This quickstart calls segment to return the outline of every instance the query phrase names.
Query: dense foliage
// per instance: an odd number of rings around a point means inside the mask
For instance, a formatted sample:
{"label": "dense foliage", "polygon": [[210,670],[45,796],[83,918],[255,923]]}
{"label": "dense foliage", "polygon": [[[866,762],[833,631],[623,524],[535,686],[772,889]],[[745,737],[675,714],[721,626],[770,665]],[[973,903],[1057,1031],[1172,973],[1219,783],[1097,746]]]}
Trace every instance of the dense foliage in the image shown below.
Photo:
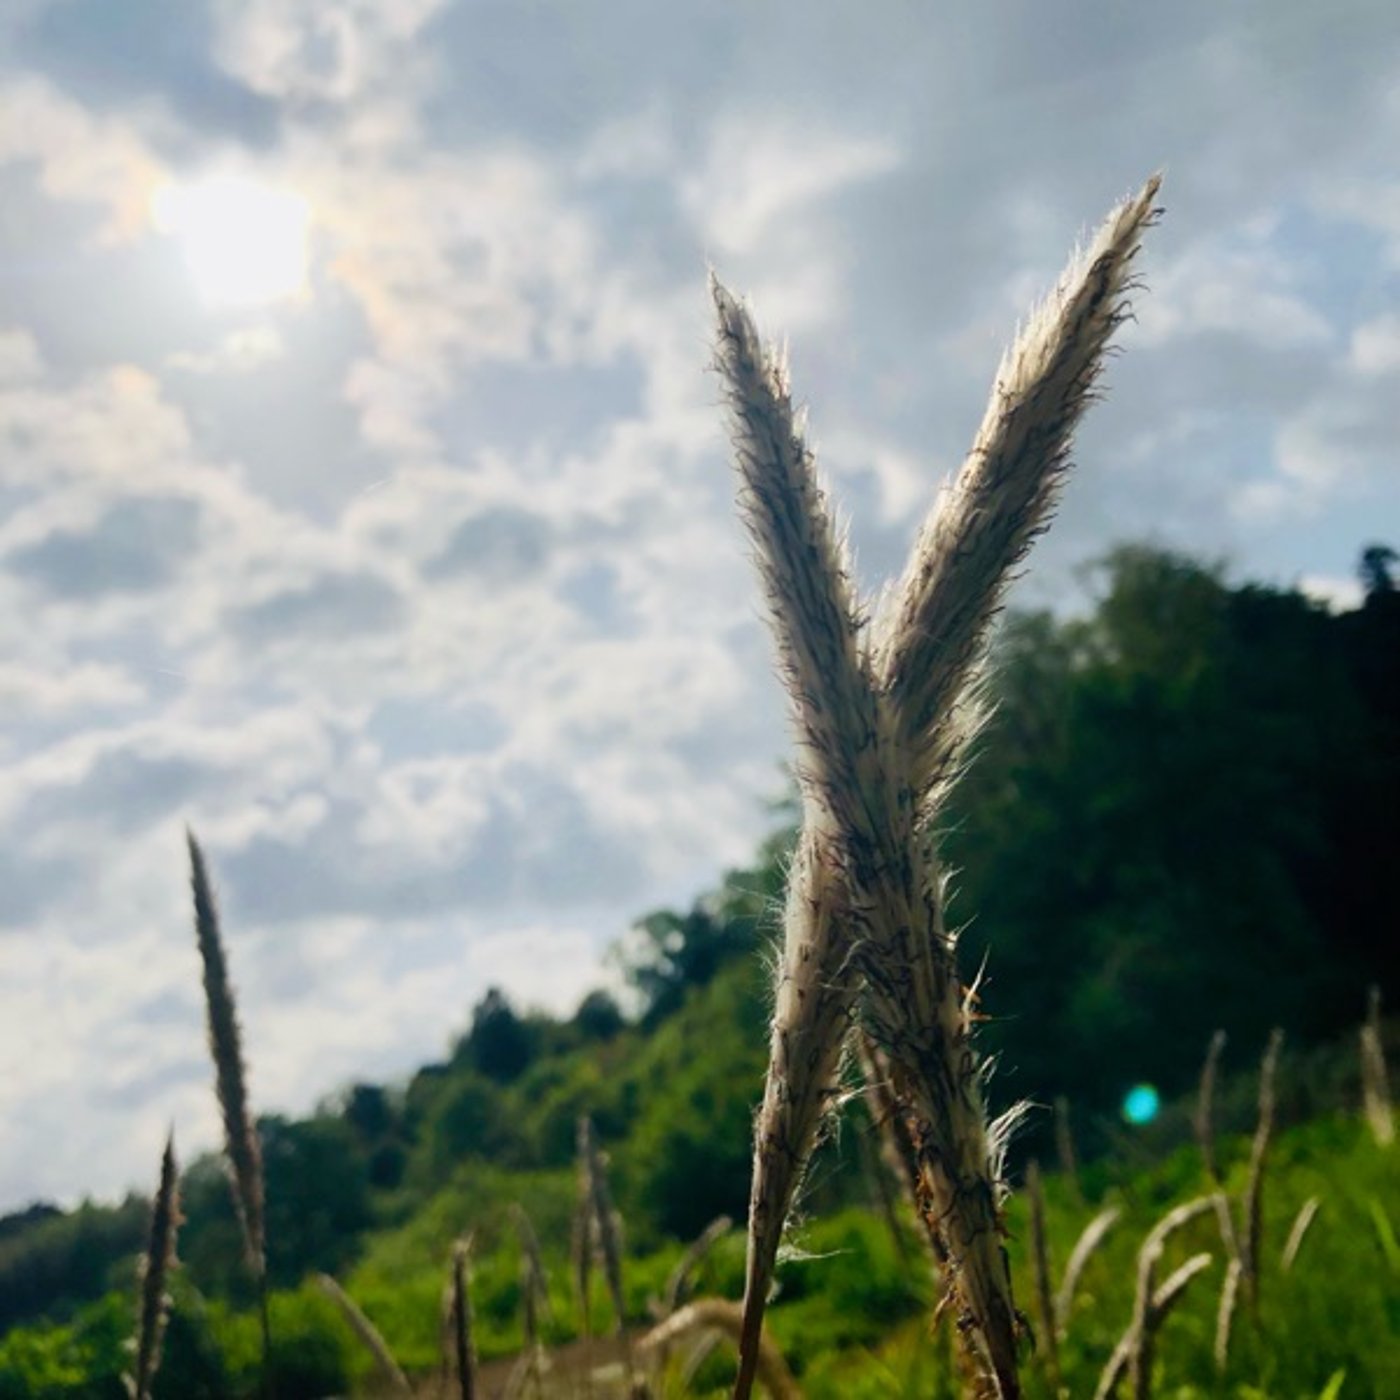
{"label": "dense foliage", "polygon": [[[1400,995],[1400,901],[1389,865],[1400,836],[1400,609],[1385,549],[1367,551],[1364,606],[1336,615],[1295,592],[1228,584],[1219,571],[1158,550],[1120,549],[1093,571],[1099,599],[1087,617],[1017,614],[1001,629],[994,683],[995,712],[943,820],[967,967],[987,956],[987,1042],[1002,1058],[995,1096],[1069,1097],[1083,1149],[1126,1162],[1117,1106],[1128,1085],[1145,1079],[1176,1095],[1191,1085],[1210,1031],[1228,1026],[1237,1069],[1254,1060],[1270,1025],[1285,1025],[1293,1045],[1324,1042],[1355,1026],[1369,982]],[[452,1237],[476,1226],[481,1338],[487,1353],[519,1345],[519,1284],[505,1206],[522,1200],[559,1268],[555,1336],[575,1327],[564,1285],[576,1118],[589,1113],[611,1155],[615,1191],[639,1262],[630,1275],[638,1317],[684,1241],[722,1211],[740,1219],[746,1206],[750,1124],[765,1065],[766,973],[759,953],[775,929],[789,835],[780,831],[748,871],[734,872],[690,910],[651,913],[619,945],[616,957],[640,1008],[630,1019],[608,993],[592,992],[567,1021],[521,1010],[497,989],[487,991],[444,1063],[423,1067],[405,1086],[351,1085],[305,1122],[264,1118],[269,1255],[282,1357],[279,1396],[326,1394],[364,1363],[323,1298],[298,1286],[312,1269],[344,1276],[409,1367],[434,1364],[442,1264]],[[108,1394],[90,1378],[119,1371],[145,1207],[137,1201],[60,1213],[39,1206],[0,1225],[0,1397]],[[252,1385],[257,1339],[227,1185],[218,1162],[205,1158],[186,1172],[176,1311],[163,1394],[223,1396]],[[865,1263],[789,1271],[774,1326],[802,1346],[812,1379],[844,1373],[841,1352],[878,1344],[891,1321],[923,1306],[882,1230],[861,1210],[816,1228],[813,1249],[845,1248]],[[823,1212],[869,1201],[869,1148],[858,1129],[826,1150],[809,1189]],[[1354,1102],[1354,1069],[1323,1057],[1297,1061],[1283,1110],[1294,1119]],[[1400,1212],[1350,1138],[1333,1165],[1300,1149],[1299,1170],[1339,1191],[1360,1171],[1388,1220]],[[716,1254],[714,1287],[738,1291],[733,1249]],[[806,1307],[825,1341],[799,1335]],[[1378,1324],[1374,1299],[1354,1306]]]}

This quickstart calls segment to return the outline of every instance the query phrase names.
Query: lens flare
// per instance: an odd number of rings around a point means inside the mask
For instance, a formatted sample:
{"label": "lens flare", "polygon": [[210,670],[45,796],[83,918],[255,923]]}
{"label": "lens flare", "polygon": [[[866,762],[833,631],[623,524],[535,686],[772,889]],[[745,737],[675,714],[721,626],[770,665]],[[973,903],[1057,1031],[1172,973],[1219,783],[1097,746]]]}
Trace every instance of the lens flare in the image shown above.
{"label": "lens flare", "polygon": [[1130,1089],[1124,1099],[1122,1107],[1122,1116],[1129,1124],[1142,1125],[1152,1121],[1156,1117],[1160,1107],[1160,1098],[1157,1090],[1151,1084],[1139,1084]]}

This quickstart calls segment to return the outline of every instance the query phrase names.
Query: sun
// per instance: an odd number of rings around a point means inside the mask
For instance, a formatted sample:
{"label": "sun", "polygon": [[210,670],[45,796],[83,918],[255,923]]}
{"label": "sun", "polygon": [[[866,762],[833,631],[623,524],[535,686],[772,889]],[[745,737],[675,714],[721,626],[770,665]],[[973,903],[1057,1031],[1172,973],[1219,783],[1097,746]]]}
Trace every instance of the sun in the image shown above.
{"label": "sun", "polygon": [[165,184],[156,190],[150,203],[153,227],[177,241],[188,271],[203,299],[212,306],[230,308],[262,305],[298,295],[306,289],[311,206],[295,191],[243,176],[226,174],[210,176],[193,182]]}

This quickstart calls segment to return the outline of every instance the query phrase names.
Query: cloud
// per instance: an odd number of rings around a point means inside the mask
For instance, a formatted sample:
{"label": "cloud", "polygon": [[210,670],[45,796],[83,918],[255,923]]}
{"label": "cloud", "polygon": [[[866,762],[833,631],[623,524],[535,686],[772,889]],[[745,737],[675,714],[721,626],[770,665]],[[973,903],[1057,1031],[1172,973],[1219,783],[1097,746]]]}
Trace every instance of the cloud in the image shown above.
{"label": "cloud", "polygon": [[55,530],[34,543],[10,550],[3,560],[3,566],[51,596],[70,601],[90,600],[115,593],[148,591],[169,584],[181,559],[193,551],[198,541],[200,513],[197,503],[186,498],[147,498],[123,500],[113,505],[91,528],[84,530]]}

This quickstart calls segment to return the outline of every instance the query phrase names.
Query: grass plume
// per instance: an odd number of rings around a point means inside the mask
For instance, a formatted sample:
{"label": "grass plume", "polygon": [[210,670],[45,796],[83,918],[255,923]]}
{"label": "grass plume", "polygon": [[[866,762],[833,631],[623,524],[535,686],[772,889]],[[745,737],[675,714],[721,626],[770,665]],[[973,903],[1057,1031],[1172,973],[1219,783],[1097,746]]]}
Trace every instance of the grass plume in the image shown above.
{"label": "grass plume", "polygon": [[1321,1198],[1316,1195],[1307,1199],[1299,1210],[1290,1229],[1280,1260],[1281,1271],[1285,1273],[1291,1272],[1307,1234],[1313,1223],[1320,1208]]}
{"label": "grass plume", "polygon": [[460,1400],[475,1400],[475,1363],[472,1336],[469,1267],[470,1241],[460,1240],[454,1246],[451,1265],[451,1328],[454,1368]]}
{"label": "grass plume", "polygon": [[149,1400],[152,1385],[160,1364],[161,1350],[169,1308],[168,1283],[176,1264],[176,1237],[180,1220],[178,1172],[172,1130],[168,1136],[162,1158],[158,1190],[153,1202],[147,1248],[142,1262],[135,1366],[131,1379],[132,1400]]}
{"label": "grass plume", "polygon": [[265,1242],[264,1185],[260,1143],[251,1112],[237,1010],[222,939],[217,906],[203,853],[192,830],[187,829],[196,937],[201,960],[207,1017],[208,1042],[214,1066],[216,1095],[220,1107],[233,1199],[248,1263],[257,1287],[263,1347],[264,1391],[270,1386],[271,1334],[267,1292]]}
{"label": "grass plume", "polygon": [[[705,1333],[725,1335],[738,1344],[744,1333],[744,1315],[741,1307],[727,1300],[716,1298],[703,1298],[688,1303],[642,1337],[638,1344],[639,1353],[660,1355],[687,1337]],[[760,1336],[757,1352],[756,1377],[773,1400],[800,1400],[800,1394],[795,1381],[781,1354],[764,1331]]]}
{"label": "grass plume", "polygon": [[943,912],[943,884],[927,829],[928,818],[961,753],[971,681],[1008,576],[1045,523],[1067,463],[1071,433],[1097,382],[1108,341],[1124,317],[1130,265],[1154,212],[1155,180],[1113,212],[1003,359],[987,414],[962,470],[923,530],[876,646],[865,647],[842,543],[819,484],[781,357],[765,349],[745,308],[717,283],[711,283],[720,326],[716,361],[726,381],[742,513],[754,543],[796,731],[804,824],[788,890],[787,919],[765,1092],[757,1124],[738,1400],[750,1393],[763,1310],[783,1221],[815,1141],[857,995],[870,1037],[889,1055],[892,1089],[916,1121],[921,1206],[942,1240],[964,1336],[1000,1395],[1018,1396],[1016,1316],[1003,1238],[1001,1159],[1015,1115],[989,1124],[983,1104],[983,1072],[971,1043],[975,994],[961,984]]}

